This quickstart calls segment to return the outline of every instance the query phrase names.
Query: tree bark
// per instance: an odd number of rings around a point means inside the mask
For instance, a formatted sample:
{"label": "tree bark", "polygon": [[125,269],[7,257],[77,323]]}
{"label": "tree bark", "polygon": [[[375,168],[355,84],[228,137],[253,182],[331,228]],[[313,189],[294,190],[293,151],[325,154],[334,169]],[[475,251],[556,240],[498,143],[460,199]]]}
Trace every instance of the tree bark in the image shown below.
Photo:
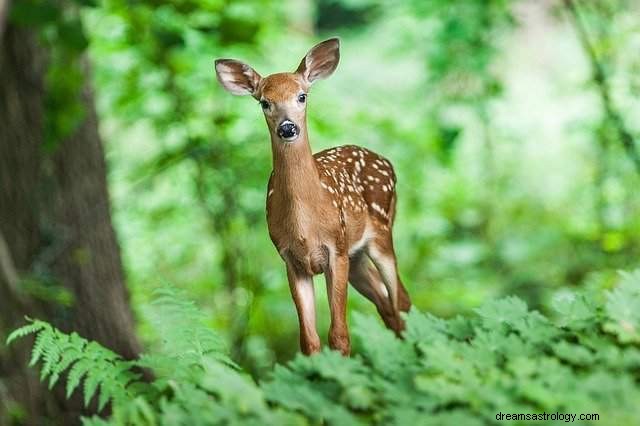
{"label": "tree bark", "polygon": [[[66,331],[73,330],[91,340],[95,340],[128,358],[135,356],[140,348],[134,332],[133,316],[129,306],[119,249],[111,221],[104,155],[87,66],[81,99],[85,112],[83,121],[73,133],[59,142],[51,152],[44,151],[44,80],[47,64],[46,52],[29,31],[8,24],[0,44],[0,236],[5,250],[0,250],[0,338],[3,342],[8,332],[24,323],[24,315],[46,319]],[[30,424],[67,423],[72,419],[68,415],[77,409],[76,405],[57,398],[38,383],[35,371],[28,369],[28,344],[20,342],[8,348],[0,347],[0,425],[15,421],[20,406],[24,417],[18,423]],[[46,289],[65,288],[72,296],[73,302],[68,306],[38,297],[24,285],[28,280]]]}
{"label": "tree bark", "polygon": [[3,36],[9,10],[10,6],[10,0],[0,0],[0,40],[1,42]]}

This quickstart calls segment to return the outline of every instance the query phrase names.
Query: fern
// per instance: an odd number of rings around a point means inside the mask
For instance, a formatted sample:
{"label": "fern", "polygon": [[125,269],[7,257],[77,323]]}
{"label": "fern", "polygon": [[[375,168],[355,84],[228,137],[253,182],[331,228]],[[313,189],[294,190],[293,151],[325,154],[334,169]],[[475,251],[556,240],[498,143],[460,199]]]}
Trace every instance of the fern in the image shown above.
{"label": "fern", "polygon": [[[99,412],[109,403],[113,403],[113,420],[118,424],[157,424],[156,412],[162,410],[164,400],[158,396],[164,393],[173,394],[175,400],[186,406],[198,400],[208,400],[214,397],[224,399],[224,393],[214,387],[210,381],[199,382],[205,372],[215,371],[219,374],[225,373],[229,380],[239,374],[234,372],[237,367],[224,352],[224,342],[215,332],[204,324],[205,317],[180,290],[167,286],[154,291],[154,301],[146,308],[150,323],[162,331],[159,349],[154,353],[143,355],[136,361],[126,361],[116,354],[95,342],[90,342],[75,333],[65,334],[46,322],[35,320],[11,333],[7,340],[8,344],[19,338],[32,334],[36,336],[29,365],[41,364],[40,379],[47,382],[51,389],[65,372],[67,376],[66,391],[68,398],[76,389],[81,388],[86,407],[96,397]],[[134,371],[141,368],[151,368],[156,376],[155,382],[149,385],[139,381],[140,375]],[[263,400],[260,417],[271,413]],[[102,424],[99,418],[84,419],[86,424]],[[250,381],[246,388],[256,385]]]}
{"label": "fern", "polygon": [[45,322],[37,320],[28,320],[32,322],[20,328],[11,333],[7,340],[7,344],[30,334],[37,334],[32,351],[30,365],[34,366],[41,361],[40,377],[41,381],[48,381],[49,388],[53,387],[64,373],[67,373],[66,394],[68,398],[83,384],[84,404],[88,406],[99,387],[98,404],[98,410],[102,410],[110,400],[119,403],[133,396],[128,388],[131,383],[138,379],[139,375],[131,371],[132,364],[125,361],[115,353],[94,342],[90,342],[80,336],[76,333],[66,334]]}
{"label": "fern", "polygon": [[205,325],[206,316],[186,296],[183,291],[171,286],[165,286],[153,291],[154,301],[145,309],[149,322],[158,330],[162,330],[160,352],[187,366],[197,364],[209,357],[230,365],[234,364],[226,354],[226,349],[223,339],[209,327]]}
{"label": "fern", "polygon": [[[325,424],[330,425],[378,424],[383,425],[475,425],[496,424],[495,413],[599,413],[598,425],[640,424],[640,351],[638,333],[640,326],[640,272],[622,275],[619,285],[603,298],[579,293],[562,295],[551,302],[558,318],[552,320],[529,308],[518,298],[494,300],[477,309],[475,316],[442,319],[413,310],[406,316],[407,330],[400,341],[375,319],[355,314],[353,332],[357,355],[347,359],[328,349],[313,357],[298,356],[288,364],[276,366],[270,378],[258,385],[228,359],[219,335],[205,325],[204,317],[179,290],[163,287],[147,311],[151,322],[164,332],[158,349],[134,362],[126,362],[112,352],[73,333],[67,336],[45,322],[33,321],[9,335],[8,342],[35,333],[31,362],[41,364],[41,377],[52,386],[66,373],[68,394],[81,386],[86,403],[97,397],[99,408],[112,401],[112,416],[107,420],[96,417],[83,419],[84,425],[283,425]],[[149,386],[139,382],[133,369],[137,365],[152,368],[156,378]]]}
{"label": "fern", "polygon": [[154,298],[150,304],[143,309],[150,324],[157,330],[163,330],[158,340],[159,344],[154,352],[142,355],[137,363],[138,366],[152,370],[157,378],[157,387],[162,388],[176,386],[175,381],[192,383],[198,380],[209,361],[213,361],[237,368],[227,354],[223,339],[209,327],[205,325],[205,315],[197,309],[196,305],[186,297],[183,291],[170,286],[163,286],[153,292]]}

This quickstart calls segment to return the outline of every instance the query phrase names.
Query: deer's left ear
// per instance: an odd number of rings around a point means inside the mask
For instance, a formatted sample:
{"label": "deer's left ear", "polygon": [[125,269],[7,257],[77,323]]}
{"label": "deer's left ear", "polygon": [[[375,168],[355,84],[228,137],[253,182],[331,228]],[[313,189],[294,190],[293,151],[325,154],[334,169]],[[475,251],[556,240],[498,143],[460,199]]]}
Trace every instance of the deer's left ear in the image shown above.
{"label": "deer's left ear", "polygon": [[229,59],[217,59],[215,62],[216,75],[218,80],[226,90],[235,95],[245,95],[249,94],[255,97],[262,77],[250,66],[240,61]]}
{"label": "deer's left ear", "polygon": [[339,52],[340,43],[338,38],[332,38],[318,44],[312,48],[302,60],[296,71],[299,74],[310,84],[317,80],[329,77],[336,70],[340,56],[340,50]]}

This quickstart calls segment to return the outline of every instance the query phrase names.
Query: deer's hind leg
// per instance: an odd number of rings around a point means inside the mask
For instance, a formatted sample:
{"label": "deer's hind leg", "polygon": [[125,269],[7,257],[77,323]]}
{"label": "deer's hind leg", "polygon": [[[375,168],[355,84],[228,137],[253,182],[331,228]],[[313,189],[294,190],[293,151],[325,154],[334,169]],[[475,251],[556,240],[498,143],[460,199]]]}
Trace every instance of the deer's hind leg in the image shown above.
{"label": "deer's hind leg", "polygon": [[397,262],[393,246],[392,236],[390,232],[378,235],[367,245],[367,253],[374,264],[384,285],[387,290],[388,296],[399,330],[404,330],[404,322],[400,316],[400,312],[408,312],[411,306],[411,301],[398,273]]}
{"label": "deer's hind leg", "polygon": [[404,326],[392,306],[387,288],[375,266],[371,262],[366,253],[364,251],[354,255],[350,260],[349,276],[349,280],[355,289],[374,304],[385,325],[399,336]]}

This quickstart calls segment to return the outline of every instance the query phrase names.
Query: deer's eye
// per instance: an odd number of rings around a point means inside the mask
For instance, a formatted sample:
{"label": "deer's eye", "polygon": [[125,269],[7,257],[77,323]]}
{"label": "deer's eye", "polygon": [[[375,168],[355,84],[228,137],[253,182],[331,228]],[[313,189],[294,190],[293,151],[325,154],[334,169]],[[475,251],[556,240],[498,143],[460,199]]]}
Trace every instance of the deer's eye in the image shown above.
{"label": "deer's eye", "polygon": [[270,104],[269,102],[265,100],[261,100],[260,103],[261,106],[263,110],[268,110],[270,106]]}
{"label": "deer's eye", "polygon": [[300,103],[304,103],[306,100],[307,95],[305,94],[302,94],[298,95],[298,102]]}

